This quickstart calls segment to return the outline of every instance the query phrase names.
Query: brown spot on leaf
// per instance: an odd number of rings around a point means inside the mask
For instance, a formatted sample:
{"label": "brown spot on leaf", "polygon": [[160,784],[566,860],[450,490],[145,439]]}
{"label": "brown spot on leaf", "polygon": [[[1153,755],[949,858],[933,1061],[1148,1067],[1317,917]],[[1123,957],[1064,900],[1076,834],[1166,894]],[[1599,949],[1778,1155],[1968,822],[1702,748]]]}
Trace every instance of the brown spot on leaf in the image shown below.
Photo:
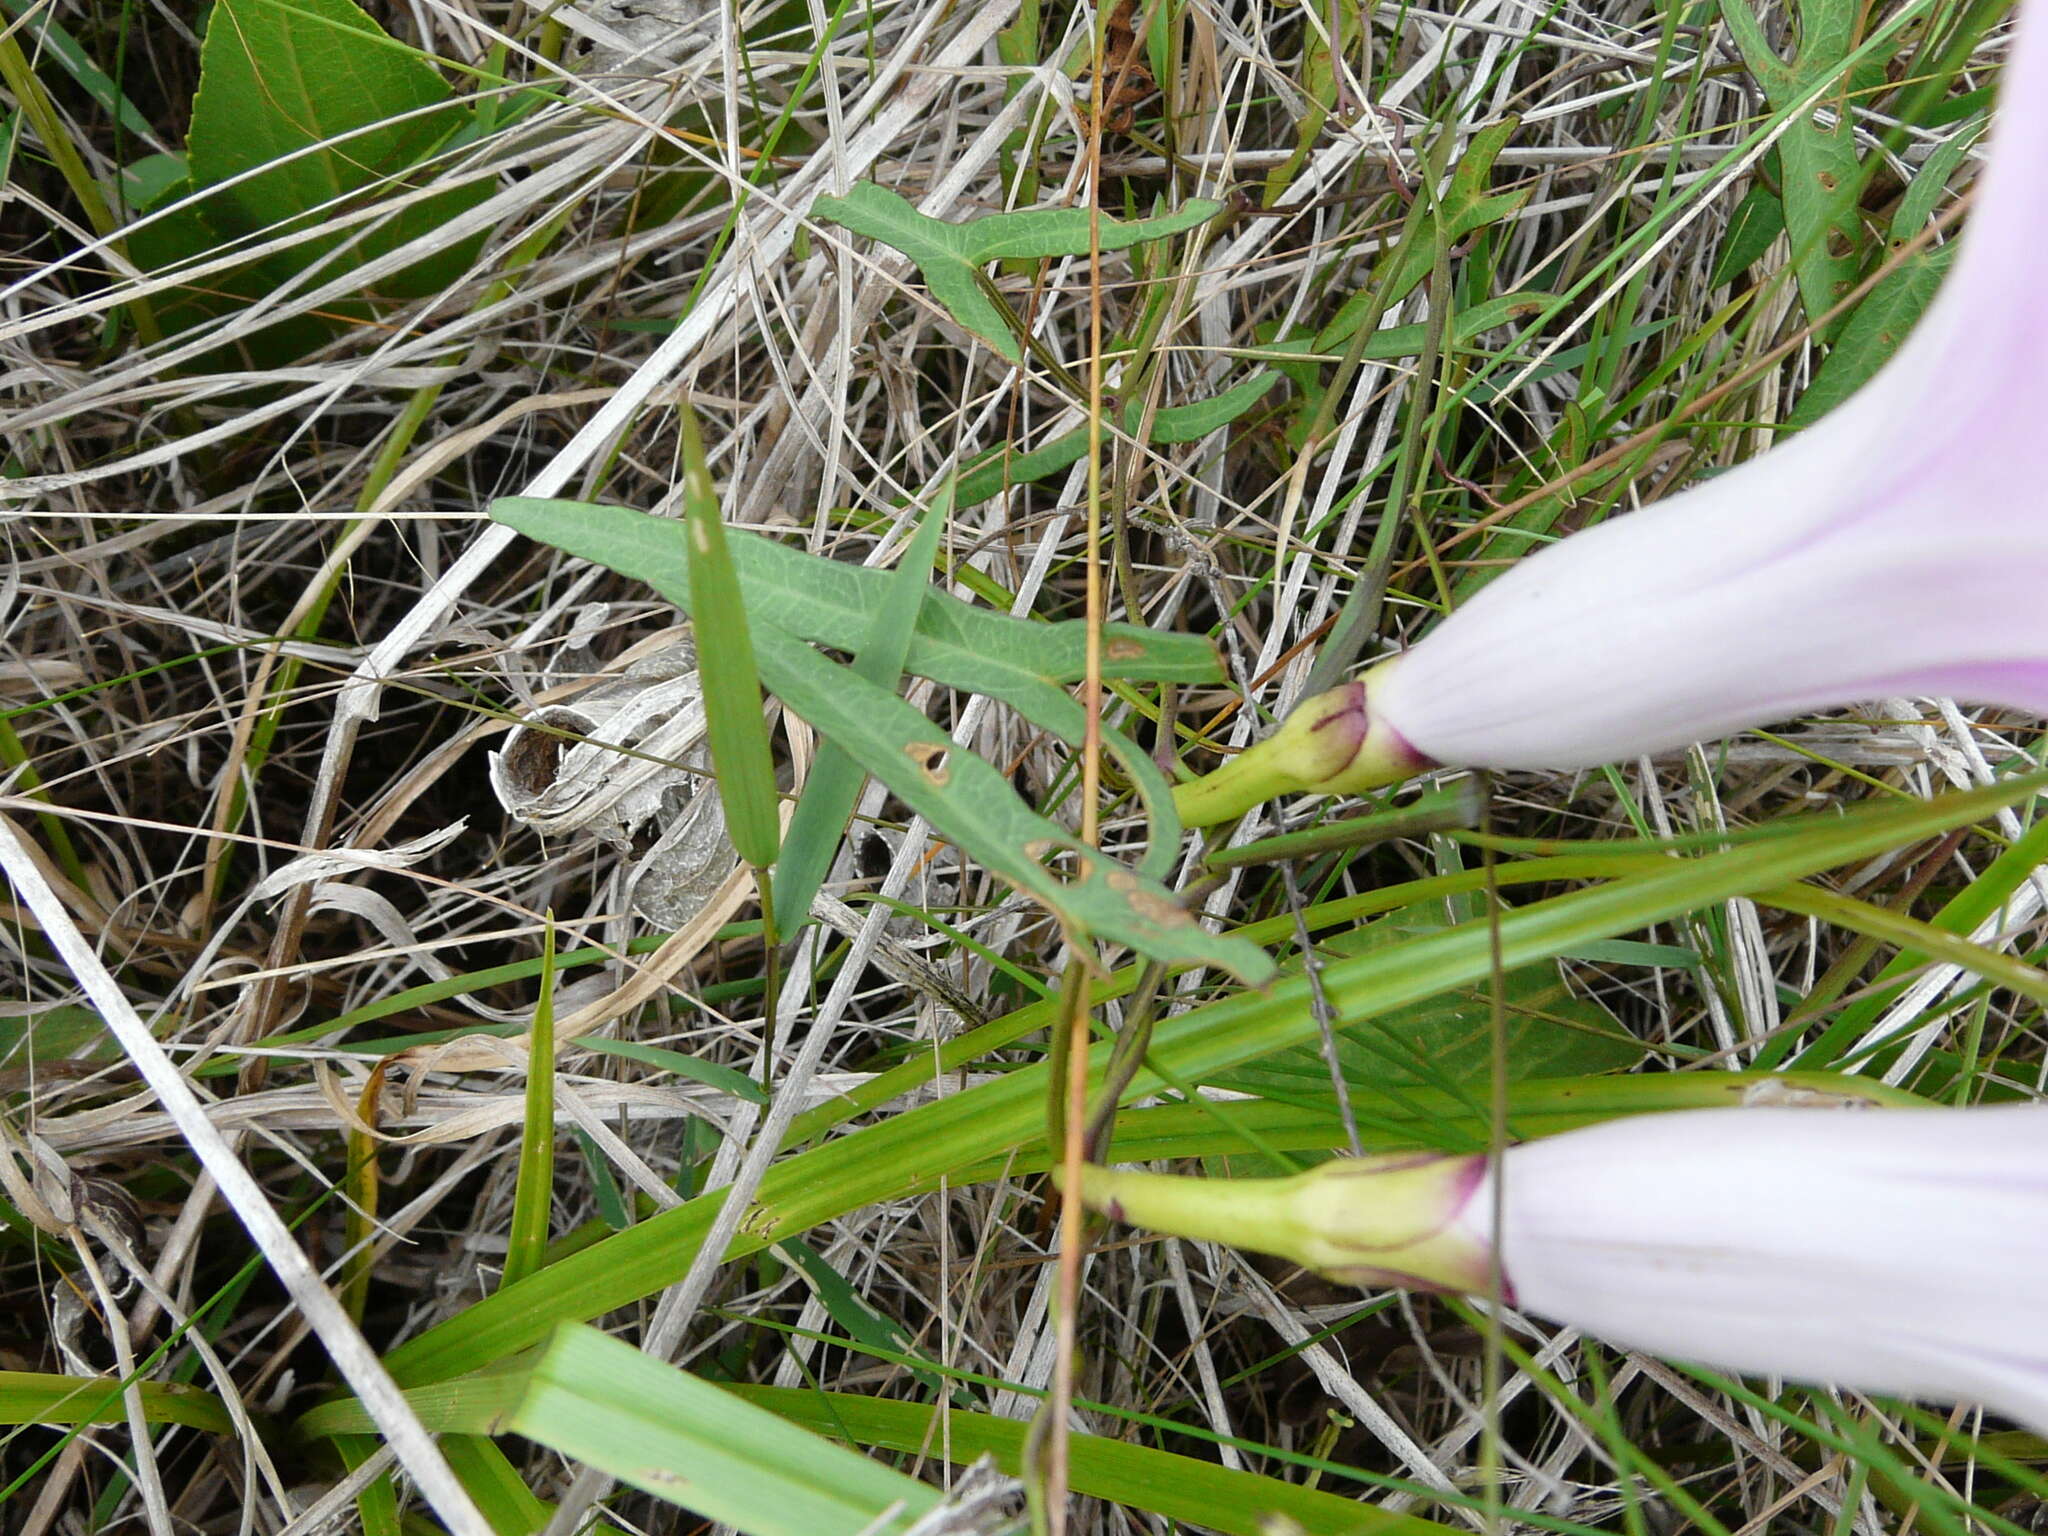
{"label": "brown spot on leaf", "polygon": [[943,787],[949,782],[949,771],[946,764],[947,748],[938,744],[922,742],[907,743],[903,751],[919,765],[922,776],[935,787]]}
{"label": "brown spot on leaf", "polygon": [[1129,894],[1128,900],[1133,909],[1148,921],[1160,928],[1169,929],[1185,928],[1192,925],[1194,919],[1175,902],[1151,890],[1142,888]]}
{"label": "brown spot on leaf", "polygon": [[1113,891],[1122,896],[1133,910],[1147,921],[1164,928],[1187,927],[1192,921],[1188,913],[1176,903],[1151,889],[1138,877],[1128,870],[1116,869],[1108,874],[1107,881]]}

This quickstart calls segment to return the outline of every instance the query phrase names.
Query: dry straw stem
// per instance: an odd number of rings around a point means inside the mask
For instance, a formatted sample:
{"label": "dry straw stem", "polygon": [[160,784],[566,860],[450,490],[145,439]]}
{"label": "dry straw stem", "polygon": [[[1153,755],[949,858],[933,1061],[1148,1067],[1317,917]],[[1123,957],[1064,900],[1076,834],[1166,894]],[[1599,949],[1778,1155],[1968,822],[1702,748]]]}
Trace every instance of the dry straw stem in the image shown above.
{"label": "dry straw stem", "polygon": [[11,821],[0,822],[0,867],[36,918],[40,930],[83,989],[222,1194],[346,1380],[372,1414],[386,1440],[440,1517],[457,1536],[492,1536],[490,1527],[382,1365],[377,1353],[344,1312],[262,1190],[207,1115],[199,1099],[73,923]]}

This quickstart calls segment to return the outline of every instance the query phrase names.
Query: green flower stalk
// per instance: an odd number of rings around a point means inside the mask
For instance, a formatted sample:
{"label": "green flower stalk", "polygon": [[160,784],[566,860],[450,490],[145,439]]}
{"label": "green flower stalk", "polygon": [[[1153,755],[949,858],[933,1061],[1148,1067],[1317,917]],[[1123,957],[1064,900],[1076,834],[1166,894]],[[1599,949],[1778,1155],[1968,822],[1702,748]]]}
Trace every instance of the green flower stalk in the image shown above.
{"label": "green flower stalk", "polygon": [[1212,773],[1175,789],[1175,807],[1184,824],[1196,828],[1235,818],[1256,804],[1289,793],[1353,794],[1402,781],[1438,764],[1415,750],[1400,733],[1374,712],[1375,696],[1388,677],[1383,668],[1304,701],[1293,710],[1272,735],[1250,746]]}
{"label": "green flower stalk", "polygon": [[1081,1193],[1084,1203],[1116,1220],[1273,1253],[1347,1284],[1480,1293],[1489,1289],[1490,1245],[1462,1223],[1463,1214],[1487,1171],[1484,1156],[1393,1154],[1343,1159],[1292,1177],[1266,1180],[1200,1180],[1091,1166],[1083,1170]]}

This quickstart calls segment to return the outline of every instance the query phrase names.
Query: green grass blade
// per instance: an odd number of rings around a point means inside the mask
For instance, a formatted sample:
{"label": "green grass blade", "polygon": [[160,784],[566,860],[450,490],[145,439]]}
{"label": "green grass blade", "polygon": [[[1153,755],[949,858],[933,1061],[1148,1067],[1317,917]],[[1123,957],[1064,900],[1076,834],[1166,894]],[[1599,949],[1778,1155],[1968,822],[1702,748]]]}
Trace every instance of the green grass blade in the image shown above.
{"label": "green grass blade", "polygon": [[[1503,965],[1512,968],[1632,931],[1976,821],[2048,788],[2048,773],[1988,788],[1849,815],[1716,853],[1681,859],[1505,914],[1497,927]],[[769,1170],[731,1253],[736,1257],[869,1203],[924,1192],[954,1170],[989,1162],[1042,1136],[1046,1068],[1041,1064],[944,1098],[788,1159]],[[542,1339],[562,1319],[591,1317],[653,1293],[682,1277],[723,1196],[714,1192],[564,1259],[521,1286],[506,1289],[398,1348],[388,1363],[402,1383],[436,1380],[477,1368]],[[1193,1009],[1158,1025],[1151,1059],[1184,1081],[1198,1082],[1318,1036],[1308,983],[1297,977]],[[1326,965],[1321,985],[1337,1017],[1373,1016],[1482,981],[1492,973],[1494,936],[1484,919]],[[1156,1094],[1166,1086],[1161,1076],[1145,1070],[1131,1084],[1130,1098]]]}
{"label": "green grass blade", "polygon": [[496,1442],[481,1434],[448,1434],[440,1443],[452,1470],[466,1488],[498,1536],[529,1536],[544,1526],[552,1509],[536,1496]]}
{"label": "green grass blade", "polygon": [[514,1199],[502,1285],[512,1285],[542,1267],[547,1246],[555,1169],[555,1063],[553,1014],[555,931],[551,913],[544,927],[539,995],[530,1035],[523,1132],[515,1180]]}
{"label": "green grass blade", "polygon": [[[1932,928],[1960,938],[1990,920],[2018,888],[2048,857],[2048,816],[2038,820],[1931,919]],[[1915,947],[1903,950],[1880,970],[1873,984],[1839,1014],[1817,1038],[1794,1058],[1794,1066],[1816,1068],[1832,1065],[1847,1046],[1861,1038],[1907,987],[1910,977],[1932,957]],[[1790,1034],[1766,1047],[1758,1065],[1773,1065],[1796,1041]]]}
{"label": "green grass blade", "polygon": [[[1508,1127],[1517,1138],[1548,1136],[1624,1116],[1737,1105],[1765,1084],[1834,1099],[1865,1100],[1894,1107],[1926,1105],[1927,1098],[1853,1074],[1692,1071],[1521,1080],[1508,1087]],[[1158,1104],[1120,1113],[1108,1161],[1141,1162],[1170,1158],[1259,1157],[1275,1152],[1327,1154],[1344,1144],[1347,1127],[1327,1085],[1318,1104],[1270,1098],[1232,1103],[1227,1118],[1218,1116],[1215,1105],[1200,1100]],[[1483,1085],[1465,1093],[1419,1087],[1389,1094],[1353,1085],[1350,1098],[1362,1145],[1368,1153],[1410,1150],[1420,1146],[1476,1149],[1486,1145],[1493,1124]],[[957,1170],[950,1176],[956,1184],[1045,1172],[1057,1164],[1058,1151],[1041,1140],[1016,1152]]]}
{"label": "green grass blade", "polygon": [[690,549],[689,582],[710,753],[730,838],[741,859],[758,871],[773,866],[779,849],[780,829],[773,761],[763,711],[760,682],[740,581],[727,546],[722,517],[694,413],[685,405],[681,410],[685,475],[684,517]]}
{"label": "green grass blade", "polygon": [[[0,1370],[0,1424],[91,1425],[126,1425],[122,1382],[117,1378]],[[217,1396],[210,1391],[178,1383],[143,1382],[135,1384],[145,1422],[184,1425],[222,1435],[236,1434],[235,1422]]]}
{"label": "green grass blade", "polygon": [[536,1362],[505,1427],[666,1500],[755,1536],[878,1536],[904,1530],[942,1501],[938,1490],[904,1476],[585,1326],[559,1329]]}
{"label": "green grass blade", "polygon": [[0,7],[20,19],[24,38],[32,43],[35,56],[53,59],[106,114],[118,119],[124,132],[146,140],[155,133],[151,122],[109,76],[96,65],[78,42],[54,20],[48,9],[29,0],[0,0]]}

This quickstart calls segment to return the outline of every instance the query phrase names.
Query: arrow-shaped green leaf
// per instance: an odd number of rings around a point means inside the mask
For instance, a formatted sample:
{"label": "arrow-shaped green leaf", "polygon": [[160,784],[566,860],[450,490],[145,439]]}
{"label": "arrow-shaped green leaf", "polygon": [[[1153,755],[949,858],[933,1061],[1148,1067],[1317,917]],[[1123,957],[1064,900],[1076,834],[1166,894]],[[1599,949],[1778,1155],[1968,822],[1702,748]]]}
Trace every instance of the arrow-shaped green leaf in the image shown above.
{"label": "arrow-shaped green leaf", "polygon": [[[732,548],[742,574],[762,678],[784,702],[984,866],[1046,906],[1072,936],[1096,935],[1166,961],[1216,965],[1256,984],[1272,974],[1273,963],[1255,944],[1206,932],[1152,879],[1087,847],[1073,833],[1029,809],[995,767],[958,747],[919,710],[804,644],[804,637],[853,648],[861,642],[830,639],[813,611],[790,608],[791,590],[765,585],[758,601],[741,551],[750,545],[735,537]],[[493,516],[531,535],[645,581],[686,612],[692,604],[687,559],[675,523],[622,509],[571,503],[500,501]],[[1043,726],[1076,741],[1085,720],[1080,706],[1050,680],[998,663],[973,670],[1004,685],[974,690],[1005,698]],[[1166,788],[1156,768],[1121,734],[1104,730],[1102,738],[1139,783],[1157,793]],[[855,571],[854,567],[797,556],[807,573]],[[1166,794],[1152,804],[1155,820],[1176,831]],[[1042,861],[1063,854],[1075,872],[1064,877]],[[1010,621],[1003,634],[1029,634],[1033,627]],[[1154,838],[1153,855],[1174,851],[1166,839]],[[920,616],[919,635],[934,611],[929,604]],[[963,603],[937,613],[977,612]],[[785,613],[800,632],[781,627]]]}
{"label": "arrow-shaped green leaf", "polygon": [[916,262],[933,296],[964,326],[1013,363],[1023,357],[1014,323],[982,287],[978,269],[992,260],[1011,258],[1037,259],[1088,254],[1092,238],[1099,250],[1117,250],[1194,229],[1222,212],[1222,203],[1195,199],[1171,214],[1131,222],[1091,213],[1086,208],[1048,208],[989,215],[958,224],[926,216],[898,194],[866,182],[855,185],[846,197],[819,197],[813,205],[814,215],[886,244]]}
{"label": "arrow-shaped green leaf", "polygon": [[[1085,713],[1063,686],[1086,675],[1086,627],[1078,621],[1047,625],[1000,615],[935,590],[927,590],[903,667],[910,673],[1000,700],[1071,746],[1083,741]],[[877,618],[894,600],[894,574],[815,557],[740,530],[729,530],[729,547],[739,571],[750,616],[800,638],[856,654],[867,645]],[[689,607],[688,551],[673,521],[630,509],[564,501],[506,498],[492,504],[492,517],[528,535],[650,584],[684,609]],[[1104,627],[1103,677],[1130,680],[1205,682],[1221,677],[1214,650],[1205,639],[1113,623]],[[1143,798],[1153,829],[1141,872],[1161,876],[1178,848],[1179,824],[1172,811],[1170,787],[1148,756],[1120,732],[1105,729],[1102,740]]]}

